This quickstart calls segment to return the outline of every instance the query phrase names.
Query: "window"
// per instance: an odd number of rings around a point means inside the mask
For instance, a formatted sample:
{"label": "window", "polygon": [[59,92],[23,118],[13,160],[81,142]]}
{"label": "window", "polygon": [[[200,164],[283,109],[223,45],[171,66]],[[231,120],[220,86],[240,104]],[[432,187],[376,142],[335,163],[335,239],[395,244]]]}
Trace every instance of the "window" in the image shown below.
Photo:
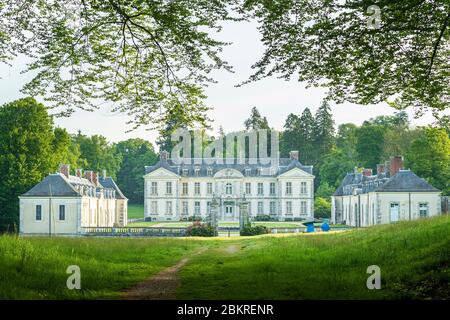
{"label": "window", "polygon": [[197,176],[197,178],[200,174],[200,168],[196,167],[195,170],[195,176]]}
{"label": "window", "polygon": [[257,175],[262,175],[262,168],[258,168],[257,171]]}
{"label": "window", "polygon": [[303,194],[307,194],[307,183],[305,182],[301,182],[300,189],[300,193]]}
{"label": "window", "polygon": [[35,217],[36,221],[41,221],[42,219],[42,206],[40,205],[36,205]]}
{"label": "window", "polygon": [[207,184],[207,194],[211,195],[213,192],[212,184],[213,183],[209,182]]}
{"label": "window", "polygon": [[427,217],[428,215],[428,211],[429,211],[428,207],[428,203],[420,203],[419,206],[419,216],[422,217]]}
{"label": "window", "polygon": [[200,182],[195,182],[194,187],[194,191],[195,195],[200,195]]}
{"label": "window", "polygon": [[181,171],[183,172],[183,176],[187,176],[188,174],[188,170],[189,169],[185,168]]}
{"label": "window", "polygon": [[150,214],[153,215],[158,215],[158,202],[156,201],[152,201],[151,204]]}
{"label": "window", "polygon": [[263,202],[261,201],[259,201],[258,204],[257,214],[260,215],[264,214],[264,209]]}
{"label": "window", "polygon": [[188,184],[187,182],[183,182],[182,185],[182,195],[188,195]]}
{"label": "window", "polygon": [[231,193],[232,195],[232,185],[231,183],[227,183],[226,186],[226,194],[230,195]]}
{"label": "window", "polygon": [[188,215],[188,203],[187,201],[183,201],[182,204],[182,215]]}
{"label": "window", "polygon": [[167,201],[166,204],[166,215],[172,215],[172,203],[171,201]]}
{"label": "window", "polygon": [[172,193],[172,182],[166,182],[166,194],[171,195]]}
{"label": "window", "polygon": [[276,183],[272,182],[270,184],[270,195],[275,195],[275,184]]}
{"label": "window", "polygon": [[258,195],[263,195],[264,193],[263,183],[258,183]]}
{"label": "window", "polygon": [[194,214],[196,215],[200,215],[200,202],[198,201],[195,202],[194,210]]}
{"label": "window", "polygon": [[207,214],[211,214],[211,203],[209,200],[207,203]]}
{"label": "window", "polygon": [[207,174],[208,176],[212,176],[213,171],[212,168],[208,168],[207,170]]}
{"label": "window", "polygon": [[276,213],[276,205],[275,201],[271,201],[270,204],[270,206],[269,211],[270,215],[275,215]]}
{"label": "window", "polygon": [[64,221],[65,219],[65,205],[59,205],[59,219],[60,221]]}
{"label": "window", "polygon": [[301,215],[306,215],[307,213],[307,202],[305,201],[301,201],[300,204],[300,211]]}
{"label": "window", "polygon": [[251,174],[251,169],[250,168],[246,168],[245,170],[245,174],[246,176],[250,176]]}
{"label": "window", "polygon": [[286,215],[292,215],[292,203],[291,201],[287,201],[286,204]]}
{"label": "window", "polygon": [[292,182],[286,182],[286,195],[291,195],[292,193]]}
{"label": "window", "polygon": [[151,195],[157,195],[157,182],[151,182],[151,189],[150,191]]}
{"label": "window", "polygon": [[250,182],[246,182],[245,187],[245,191],[246,189],[245,193],[250,195],[251,193],[251,184]]}

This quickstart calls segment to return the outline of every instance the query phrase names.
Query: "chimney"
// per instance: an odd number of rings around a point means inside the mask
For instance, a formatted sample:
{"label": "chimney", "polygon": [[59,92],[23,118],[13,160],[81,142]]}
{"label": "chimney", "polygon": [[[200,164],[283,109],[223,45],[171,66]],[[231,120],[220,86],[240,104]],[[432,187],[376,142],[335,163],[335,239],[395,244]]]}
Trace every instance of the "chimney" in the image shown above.
{"label": "chimney", "polygon": [[385,164],[377,164],[377,174],[381,174],[386,172],[385,171],[386,169]]}
{"label": "chimney", "polygon": [[68,178],[69,178],[70,169],[70,165],[68,164],[60,164],[60,173],[64,175]]}
{"label": "chimney", "polygon": [[299,151],[290,151],[290,159],[293,160],[297,160],[298,162],[299,158]]}
{"label": "chimney", "polygon": [[169,152],[164,150],[160,152],[160,160],[165,161],[167,161],[169,157]]}
{"label": "chimney", "polygon": [[107,170],[103,169],[102,174],[103,179],[106,179],[106,171]]}
{"label": "chimney", "polygon": [[91,182],[95,185],[97,186],[98,184],[98,179],[99,173],[97,172],[92,172],[92,180]]}
{"label": "chimney", "polygon": [[366,177],[372,176],[372,169],[365,169],[367,168],[363,169],[363,173],[362,171],[363,176],[368,176]]}
{"label": "chimney", "polygon": [[80,168],[76,169],[76,176],[80,178],[83,176],[82,171],[82,170],[83,169]]}
{"label": "chimney", "polygon": [[93,171],[85,171],[84,177],[91,182],[92,182],[93,178]]}
{"label": "chimney", "polygon": [[403,169],[403,156],[395,156],[390,158],[390,165],[389,169],[390,177],[392,177],[402,169]]}

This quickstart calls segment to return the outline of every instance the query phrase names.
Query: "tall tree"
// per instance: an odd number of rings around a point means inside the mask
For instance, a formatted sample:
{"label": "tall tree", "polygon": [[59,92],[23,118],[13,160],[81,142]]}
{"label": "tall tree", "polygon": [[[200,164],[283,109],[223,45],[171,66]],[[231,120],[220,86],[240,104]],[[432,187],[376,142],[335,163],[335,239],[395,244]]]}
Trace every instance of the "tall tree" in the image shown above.
{"label": "tall tree", "polygon": [[446,129],[429,127],[423,130],[418,138],[413,142],[409,151],[406,155],[406,166],[418,175],[426,180],[435,187],[443,191],[444,195],[450,195],[450,139],[445,130]]}
{"label": "tall tree", "polygon": [[69,164],[73,168],[77,167],[79,163],[80,151],[79,145],[73,142],[72,138],[66,129],[57,127],[54,129],[53,150],[53,167],[56,168],[61,164]]}
{"label": "tall tree", "polygon": [[332,187],[337,188],[347,173],[352,171],[354,167],[358,165],[356,159],[355,154],[349,151],[351,149],[345,149],[333,148],[330,153],[325,156],[322,164],[320,168],[319,175],[321,183],[326,183]]}
{"label": "tall tree", "polygon": [[122,160],[119,171],[117,173],[117,182],[123,192],[127,197],[131,203],[144,203],[144,181],[143,177],[145,173],[144,168],[146,166],[152,165],[156,162],[158,158],[151,143],[142,139],[130,139],[116,143],[116,152],[122,155]]}
{"label": "tall tree", "polygon": [[305,108],[300,117],[298,123],[298,142],[299,146],[297,148],[300,154],[299,157],[301,162],[308,165],[312,165],[314,161],[314,145],[315,139],[314,135],[315,125],[315,121],[309,108]]}
{"label": "tall tree", "polygon": [[368,122],[364,122],[357,132],[357,141],[356,146],[357,156],[360,164],[367,168],[375,169],[377,164],[382,161],[382,156],[384,144],[386,130],[385,126],[373,124]]}
{"label": "tall tree", "polygon": [[403,128],[399,127],[389,129],[385,132],[384,139],[383,148],[381,156],[381,160],[388,160],[391,156],[402,155],[404,156],[409,150],[412,144],[421,134],[422,128]]}
{"label": "tall tree", "polygon": [[357,136],[358,126],[352,123],[345,123],[340,125],[339,124],[336,140],[336,144],[338,148],[345,149],[354,150],[357,140]]}
{"label": "tall tree", "polygon": [[3,1],[0,6],[0,61],[7,61],[19,53],[27,55],[32,61],[25,70],[32,73],[34,77],[23,89],[32,96],[43,96],[70,115],[76,107],[91,110],[99,107],[102,101],[110,102],[116,111],[121,111],[130,115],[135,125],[160,123],[167,110],[174,105],[181,105],[186,117],[205,122],[204,87],[212,81],[208,73],[215,69],[231,70],[227,63],[221,59],[219,53],[226,43],[214,39],[208,30],[217,31],[221,28],[220,21],[233,20],[231,7],[235,6],[236,0],[206,1],[202,0],[152,1],[132,0],[128,1],[108,0],[58,0],[50,1],[19,0],[15,1]]}
{"label": "tall tree", "polygon": [[298,75],[298,80],[312,85],[329,87],[329,97],[337,102],[348,101],[361,104],[377,103],[387,101],[396,108],[403,109],[412,106],[419,112],[426,108],[442,110],[450,106],[450,76],[449,70],[450,40],[450,2],[446,0],[409,0],[395,1],[373,0],[330,1],[290,0],[269,1],[261,0],[247,0],[244,7],[260,22],[259,30],[262,34],[262,41],[266,48],[264,55],[254,66],[256,71],[249,81],[253,81],[275,75],[288,79]]}
{"label": "tall tree", "polygon": [[334,121],[331,113],[331,109],[329,105],[326,101],[323,101],[321,105],[315,114],[313,134],[314,138],[314,158],[315,164],[320,165],[322,159],[325,155],[329,153],[335,143],[335,139],[334,135],[335,131],[334,126]]}
{"label": "tall tree", "polygon": [[298,137],[299,139],[299,133],[298,129],[299,123],[299,118],[297,115],[290,113],[287,118],[284,125],[284,130],[281,135],[281,141],[280,152],[282,157],[287,157],[290,151],[298,149],[299,142]]}
{"label": "tall tree", "polygon": [[79,145],[80,152],[79,165],[87,169],[100,172],[99,173],[106,169],[108,175],[116,179],[116,173],[118,172],[122,158],[121,154],[117,152],[115,147],[108,142],[106,138],[100,135],[94,135],[90,137],[84,135],[80,132],[72,137],[74,142]]}
{"label": "tall tree", "polygon": [[31,98],[24,98],[5,104],[0,107],[0,222],[0,231],[11,231],[18,230],[19,222],[19,203],[18,196],[24,193],[54,169],[53,153],[53,146],[54,138],[51,118],[49,116],[45,107]]}
{"label": "tall tree", "polygon": [[250,117],[246,120],[245,119],[244,125],[246,130],[271,129],[270,128],[266,117],[262,117],[257,108],[253,107],[251,111]]}

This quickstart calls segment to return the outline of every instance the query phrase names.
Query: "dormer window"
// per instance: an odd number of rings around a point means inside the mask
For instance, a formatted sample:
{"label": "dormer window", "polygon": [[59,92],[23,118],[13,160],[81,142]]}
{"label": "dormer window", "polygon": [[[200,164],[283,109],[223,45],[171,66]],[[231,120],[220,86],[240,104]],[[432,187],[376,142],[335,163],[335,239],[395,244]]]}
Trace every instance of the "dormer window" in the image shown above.
{"label": "dormer window", "polygon": [[262,175],[262,168],[258,168],[257,171],[257,173],[259,176]]}
{"label": "dormer window", "polygon": [[183,174],[183,176],[187,176],[188,174],[188,169],[187,168],[183,168],[182,172]]}
{"label": "dormer window", "polygon": [[250,176],[251,174],[251,169],[250,168],[246,168],[245,170],[245,174],[246,176]]}
{"label": "dormer window", "polygon": [[207,174],[208,176],[212,176],[213,171],[212,168],[209,167],[207,170]]}
{"label": "dormer window", "polygon": [[197,178],[200,174],[200,168],[198,167],[196,167],[194,173],[195,171],[195,176],[197,176]]}

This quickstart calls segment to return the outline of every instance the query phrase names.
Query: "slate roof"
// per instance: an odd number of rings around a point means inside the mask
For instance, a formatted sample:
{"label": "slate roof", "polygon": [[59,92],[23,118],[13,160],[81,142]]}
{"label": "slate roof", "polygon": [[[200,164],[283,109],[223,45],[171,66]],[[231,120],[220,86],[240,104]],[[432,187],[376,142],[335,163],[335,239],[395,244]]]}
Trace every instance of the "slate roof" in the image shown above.
{"label": "slate roof", "polygon": [[97,196],[97,192],[110,191],[109,193],[105,192],[104,195],[109,197],[113,194],[115,199],[126,199],[126,198],[111,177],[99,178],[99,184],[95,185],[91,182],[88,179],[70,175],[69,178],[59,172],[54,174],[50,174],[39,183],[21,196],[26,197],[37,197],[41,196],[46,197],[50,196],[55,197],[80,197],[83,195]]}
{"label": "slate roof", "polygon": [[[271,164],[261,164],[263,163],[251,164],[247,163],[243,164],[236,163],[230,164],[225,163],[221,164],[215,162],[211,164],[203,162],[200,164],[176,164],[170,159],[165,160],[161,159],[154,165],[145,167],[145,175],[160,168],[164,168],[178,175],[184,175],[185,170],[187,170],[187,176],[195,176],[195,168],[199,169],[199,173],[198,176],[203,177],[208,176],[208,168],[212,169],[212,175],[216,174],[219,171],[228,168],[234,169],[240,172],[245,176],[277,176],[294,168],[298,168],[310,174],[313,174],[313,167],[302,165],[299,161],[285,158],[280,158],[278,166],[274,166]],[[260,167],[262,169],[261,173],[257,172]],[[249,174],[245,171],[250,169]]]}
{"label": "slate roof", "polygon": [[65,179],[63,175],[59,174],[51,174],[46,177],[39,183],[32,188],[21,196],[49,196],[51,192],[51,196],[71,197],[75,197],[80,196],[79,192]]}
{"label": "slate roof", "polygon": [[419,177],[410,170],[400,170],[399,172],[382,185],[375,190],[377,192],[438,192],[441,191],[431,185],[423,179]]}
{"label": "slate roof", "polygon": [[332,196],[340,196],[353,194],[354,190],[357,189],[357,193],[380,192],[439,192],[440,190],[436,189],[423,179],[419,177],[410,170],[401,170],[391,178],[387,177],[384,173],[379,175],[365,176],[361,173],[347,173],[341,184]]}
{"label": "slate roof", "polygon": [[103,187],[113,189],[116,191],[116,199],[127,199],[123,194],[115,182],[111,177],[107,177],[105,178],[101,177],[99,180],[100,183]]}

